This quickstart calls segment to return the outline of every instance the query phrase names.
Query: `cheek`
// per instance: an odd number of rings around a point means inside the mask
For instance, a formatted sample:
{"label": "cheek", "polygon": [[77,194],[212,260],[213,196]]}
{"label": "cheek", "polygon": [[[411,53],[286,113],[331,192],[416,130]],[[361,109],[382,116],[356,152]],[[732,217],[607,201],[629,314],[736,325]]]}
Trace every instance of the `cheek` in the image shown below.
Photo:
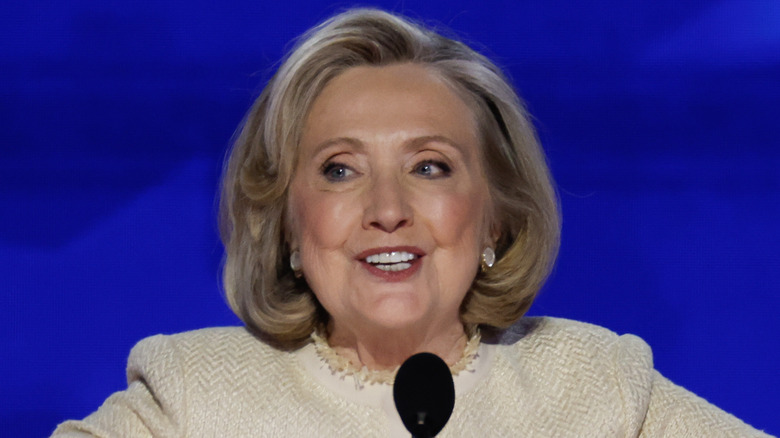
{"label": "cheek", "polygon": [[456,247],[463,250],[471,249],[473,247],[479,250],[486,235],[484,212],[487,205],[484,198],[478,194],[468,193],[458,195],[438,196],[424,204],[427,211],[426,215],[431,224],[434,236],[438,244],[443,247]]}
{"label": "cheek", "polygon": [[350,208],[353,204],[332,194],[311,192],[300,190],[293,193],[290,211],[294,243],[305,248],[316,249],[333,249],[340,248],[349,236],[351,230],[354,226],[354,207]]}

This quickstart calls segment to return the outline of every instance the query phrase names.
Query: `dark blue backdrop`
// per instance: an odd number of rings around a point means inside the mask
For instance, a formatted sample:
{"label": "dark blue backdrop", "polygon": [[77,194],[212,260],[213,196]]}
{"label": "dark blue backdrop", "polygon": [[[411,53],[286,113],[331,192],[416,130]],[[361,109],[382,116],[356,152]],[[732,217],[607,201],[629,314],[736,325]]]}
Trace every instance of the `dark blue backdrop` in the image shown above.
{"label": "dark blue backdrop", "polygon": [[[557,269],[531,313],[580,319],[641,336],[653,347],[657,368],[667,376],[758,427],[780,434],[776,397],[780,387],[780,324],[777,319],[780,266],[780,134],[776,128],[780,101],[780,2],[731,0],[464,2],[385,1],[376,4],[449,26],[508,69],[534,115],[559,185],[564,219],[563,244]],[[222,156],[235,127],[292,37],[349,3],[140,1],[8,1],[0,9],[0,206],[1,343],[0,348],[0,429],[10,436],[44,436],[63,418],[86,416],[112,392],[124,388],[124,363],[130,347],[143,336],[235,323],[219,292],[220,247],[215,227],[215,199]]]}

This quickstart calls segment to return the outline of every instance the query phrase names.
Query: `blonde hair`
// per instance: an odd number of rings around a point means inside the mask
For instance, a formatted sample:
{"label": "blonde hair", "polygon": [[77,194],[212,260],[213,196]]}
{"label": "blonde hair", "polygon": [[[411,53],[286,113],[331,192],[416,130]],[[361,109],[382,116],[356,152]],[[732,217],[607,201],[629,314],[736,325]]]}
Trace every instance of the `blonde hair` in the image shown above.
{"label": "blonde hair", "polygon": [[408,19],[374,9],[355,9],[336,15],[303,35],[266,86],[246,116],[228,159],[223,178],[220,218],[222,237],[226,250],[223,278],[225,292],[230,306],[249,328],[281,346],[292,346],[308,337],[314,328],[328,317],[303,279],[296,278],[288,263],[290,255],[285,236],[285,208],[302,128],[310,106],[328,81],[347,69],[357,66],[380,66],[406,62],[424,65],[439,73],[474,110],[481,132],[484,164],[495,211],[492,216],[501,227],[496,249],[498,260],[492,268],[478,274],[461,307],[461,318],[464,323],[504,328],[515,322],[527,311],[551,269],[559,245],[559,221],[556,196],[543,153],[523,104],[499,68],[486,58],[462,43],[446,37]]}

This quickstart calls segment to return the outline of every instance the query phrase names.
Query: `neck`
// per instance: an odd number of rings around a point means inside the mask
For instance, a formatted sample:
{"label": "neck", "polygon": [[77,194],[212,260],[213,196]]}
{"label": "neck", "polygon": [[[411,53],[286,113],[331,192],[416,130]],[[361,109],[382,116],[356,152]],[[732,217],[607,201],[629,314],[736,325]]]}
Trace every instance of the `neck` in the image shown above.
{"label": "neck", "polygon": [[359,368],[364,366],[370,370],[381,370],[392,369],[400,365],[411,355],[422,352],[430,352],[439,356],[450,366],[454,364],[460,360],[468,340],[462,324],[459,322],[442,327],[431,327],[427,329],[419,327],[386,330],[355,329],[350,330],[337,324],[330,324],[329,329],[328,343],[338,354],[347,359],[355,366]]}

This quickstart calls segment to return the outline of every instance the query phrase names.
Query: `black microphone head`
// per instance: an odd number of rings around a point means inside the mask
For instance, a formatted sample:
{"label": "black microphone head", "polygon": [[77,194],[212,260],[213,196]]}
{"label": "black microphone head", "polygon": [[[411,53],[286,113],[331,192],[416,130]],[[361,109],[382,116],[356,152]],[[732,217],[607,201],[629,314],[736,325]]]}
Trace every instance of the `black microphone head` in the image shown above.
{"label": "black microphone head", "polygon": [[449,419],[454,408],[455,392],[452,375],[446,363],[433,353],[419,353],[412,356],[403,363],[399,369],[396,376],[393,389],[393,395],[396,407],[405,426],[414,437],[433,437],[441,431]]}

